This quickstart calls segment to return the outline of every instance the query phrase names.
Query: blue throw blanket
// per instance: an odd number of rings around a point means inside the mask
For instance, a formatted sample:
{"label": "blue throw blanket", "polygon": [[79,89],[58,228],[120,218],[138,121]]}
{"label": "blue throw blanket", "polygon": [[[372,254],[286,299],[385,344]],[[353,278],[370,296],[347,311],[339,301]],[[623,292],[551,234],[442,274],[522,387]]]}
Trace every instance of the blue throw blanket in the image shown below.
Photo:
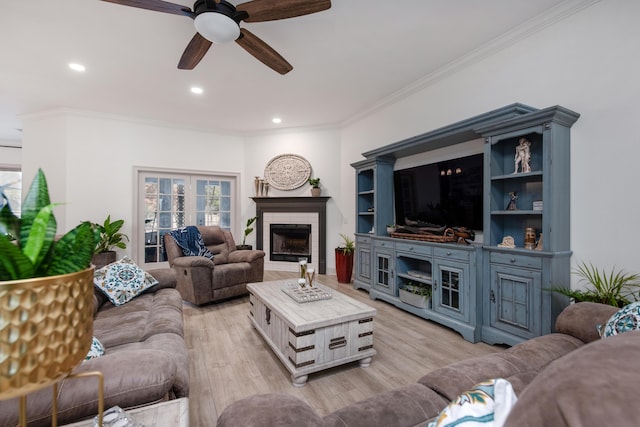
{"label": "blue throw blanket", "polygon": [[170,231],[169,233],[183,251],[184,256],[203,256],[213,260],[214,256],[204,244],[201,233],[196,226],[188,226],[182,228]]}

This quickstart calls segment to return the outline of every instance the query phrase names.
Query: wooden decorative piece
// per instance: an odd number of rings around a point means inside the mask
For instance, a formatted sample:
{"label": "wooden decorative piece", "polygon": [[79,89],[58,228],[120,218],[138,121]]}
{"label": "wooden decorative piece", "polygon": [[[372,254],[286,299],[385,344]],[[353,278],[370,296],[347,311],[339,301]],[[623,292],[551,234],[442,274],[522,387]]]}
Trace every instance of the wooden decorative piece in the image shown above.
{"label": "wooden decorative piece", "polygon": [[265,168],[264,176],[270,186],[279,190],[293,190],[298,188],[307,183],[311,175],[311,165],[306,159],[298,155],[292,154],[283,154],[275,157],[268,162]]}

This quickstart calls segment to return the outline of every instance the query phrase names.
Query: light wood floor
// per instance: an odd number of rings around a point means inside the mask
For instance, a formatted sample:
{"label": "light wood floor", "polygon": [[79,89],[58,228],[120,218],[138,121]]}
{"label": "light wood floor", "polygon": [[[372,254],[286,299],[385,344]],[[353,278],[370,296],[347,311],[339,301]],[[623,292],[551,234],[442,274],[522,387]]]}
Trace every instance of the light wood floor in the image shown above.
{"label": "light wood floor", "polygon": [[[196,427],[214,427],[219,414],[232,402],[252,394],[273,392],[286,393],[299,397],[310,405],[322,416],[337,409],[387,390],[416,382],[421,376],[437,368],[459,360],[502,350],[502,348],[481,343],[472,344],[462,339],[459,334],[447,328],[402,311],[387,303],[370,300],[367,292],[353,289],[351,285],[338,283],[335,276],[319,276],[320,282],[376,308],[377,314],[374,320],[374,347],[378,352],[369,368],[360,368],[357,362],[310,375],[306,386],[298,388],[292,386],[289,373],[251,325],[248,316],[249,311],[248,296],[199,307],[184,303],[185,336],[190,358],[190,425]],[[295,273],[267,271],[264,281],[296,277]]]}

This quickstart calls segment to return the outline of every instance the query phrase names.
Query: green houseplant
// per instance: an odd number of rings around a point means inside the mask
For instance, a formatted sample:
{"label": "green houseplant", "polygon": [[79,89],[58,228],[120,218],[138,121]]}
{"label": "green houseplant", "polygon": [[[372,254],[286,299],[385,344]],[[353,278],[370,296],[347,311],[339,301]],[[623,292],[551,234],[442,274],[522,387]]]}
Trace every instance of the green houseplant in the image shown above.
{"label": "green houseplant", "polygon": [[618,270],[614,267],[609,271],[595,267],[594,265],[583,262],[572,272],[580,277],[580,283],[586,283],[587,287],[583,290],[572,289],[560,287],[551,288],[551,291],[559,293],[573,299],[577,302],[581,302],[585,301],[602,303],[618,307],[622,307],[634,301],[638,300],[637,295],[640,285],[640,275],[633,273],[627,273],[622,270]]}
{"label": "green houseplant", "polygon": [[246,239],[249,234],[254,230],[253,226],[254,222],[258,219],[258,215],[248,219],[246,223],[246,226],[244,230],[244,234],[243,238],[242,243],[241,245],[236,245],[236,249],[241,250],[250,250],[252,249],[252,245],[247,245],[246,243]]}
{"label": "green houseplant", "polygon": [[335,250],[336,272],[338,283],[351,283],[355,245],[353,240],[345,234],[341,233],[342,242]]}
{"label": "green houseplant", "polygon": [[[58,239],[56,235],[57,226],[45,176],[42,170],[38,170],[22,206],[22,214],[19,218],[12,213],[6,196],[2,193],[0,213],[0,302],[3,320],[0,324],[0,347],[6,359],[2,362],[17,369],[0,370],[0,399],[18,397],[52,384],[71,372],[85,357],[91,345],[93,328],[93,270],[90,263],[98,237],[90,222],[85,221]],[[22,408],[24,399],[20,399],[22,421]]]}
{"label": "green houseplant", "polygon": [[311,193],[313,197],[317,197],[320,196],[321,192],[320,185],[320,178],[311,178],[307,181],[311,186]]}
{"label": "green houseplant", "polygon": [[432,295],[432,290],[431,286],[413,280],[409,280],[404,282],[399,291],[399,296],[400,300],[408,304],[421,308],[427,308]]}
{"label": "green houseplant", "polygon": [[114,248],[125,249],[129,240],[128,236],[120,232],[125,220],[112,221],[109,214],[102,224],[92,223],[93,228],[99,235],[99,240],[94,251],[94,255],[92,259],[93,264],[98,268],[108,264],[116,260],[116,253]]}

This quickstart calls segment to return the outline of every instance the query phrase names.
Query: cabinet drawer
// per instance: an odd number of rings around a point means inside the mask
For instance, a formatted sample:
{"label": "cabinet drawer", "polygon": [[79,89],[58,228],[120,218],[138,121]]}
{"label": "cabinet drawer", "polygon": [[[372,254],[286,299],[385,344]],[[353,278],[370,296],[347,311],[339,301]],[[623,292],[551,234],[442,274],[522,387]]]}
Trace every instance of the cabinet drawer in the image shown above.
{"label": "cabinet drawer", "polygon": [[387,240],[375,240],[374,242],[374,246],[377,248],[386,248],[393,249],[394,247],[394,242]]}
{"label": "cabinet drawer", "polygon": [[398,241],[395,245],[396,251],[401,251],[410,253],[414,253],[424,255],[432,255],[432,247],[418,244],[414,243],[398,243]]}
{"label": "cabinet drawer", "polygon": [[356,243],[361,244],[370,244],[371,242],[371,238],[368,236],[363,237],[359,236],[357,236],[356,239]]}
{"label": "cabinet drawer", "polygon": [[499,253],[492,252],[490,256],[490,262],[493,264],[501,264],[514,266],[526,268],[531,268],[540,269],[542,266],[542,259],[538,257],[534,257],[522,255]]}
{"label": "cabinet drawer", "polygon": [[469,261],[469,253],[468,251],[445,248],[436,247],[434,250],[434,256],[447,259],[452,259],[464,261]]}

